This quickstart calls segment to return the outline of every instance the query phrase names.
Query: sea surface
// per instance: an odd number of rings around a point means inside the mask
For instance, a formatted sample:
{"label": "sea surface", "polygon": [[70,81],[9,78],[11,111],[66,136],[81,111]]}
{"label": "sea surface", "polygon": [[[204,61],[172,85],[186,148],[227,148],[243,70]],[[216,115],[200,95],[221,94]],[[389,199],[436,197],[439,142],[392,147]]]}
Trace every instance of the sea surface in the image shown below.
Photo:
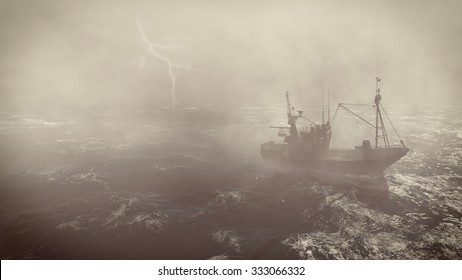
{"label": "sea surface", "polygon": [[[462,259],[462,106],[436,106],[424,108],[391,107],[388,113],[410,152],[380,176],[360,176],[320,173],[299,169],[284,169],[268,165],[259,155],[260,143],[270,139],[278,140],[277,132],[267,127],[285,122],[284,108],[204,106],[200,108],[99,110],[64,108],[58,113],[44,111],[27,114],[18,114],[5,110],[0,112],[0,259]],[[358,127],[342,125],[333,140],[338,147],[346,143],[348,148]]]}

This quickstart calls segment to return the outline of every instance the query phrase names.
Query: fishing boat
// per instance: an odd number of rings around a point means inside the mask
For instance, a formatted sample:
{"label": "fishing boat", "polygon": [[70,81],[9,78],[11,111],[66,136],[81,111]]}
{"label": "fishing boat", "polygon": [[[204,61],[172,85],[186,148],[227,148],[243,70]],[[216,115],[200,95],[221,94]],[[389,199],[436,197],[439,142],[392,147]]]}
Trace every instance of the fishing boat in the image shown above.
{"label": "fishing boat", "polygon": [[[292,167],[303,168],[325,172],[335,173],[358,174],[362,175],[371,174],[379,174],[407,154],[409,150],[402,140],[381,103],[382,97],[380,93],[379,83],[381,79],[376,77],[376,90],[373,104],[357,104],[339,103],[332,119],[330,119],[330,107],[328,103],[328,120],[324,123],[324,103],[323,101],[322,120],[320,124],[312,121],[303,115],[303,111],[297,110],[298,116],[295,112],[295,108],[291,106],[288,92],[286,92],[287,114],[288,121],[286,126],[270,126],[279,130],[278,136],[284,138],[283,142],[270,141],[262,144],[260,153],[265,161],[274,164]],[[361,144],[350,149],[330,149],[330,144],[338,111],[344,110],[357,121],[371,127],[375,130],[374,144],[369,140],[363,140]],[[352,110],[350,106],[370,106],[370,109],[375,111],[375,122],[370,121]],[[390,144],[385,124],[384,115],[398,137],[399,143],[394,145]],[[309,125],[298,127],[296,122],[300,119],[308,120]]]}

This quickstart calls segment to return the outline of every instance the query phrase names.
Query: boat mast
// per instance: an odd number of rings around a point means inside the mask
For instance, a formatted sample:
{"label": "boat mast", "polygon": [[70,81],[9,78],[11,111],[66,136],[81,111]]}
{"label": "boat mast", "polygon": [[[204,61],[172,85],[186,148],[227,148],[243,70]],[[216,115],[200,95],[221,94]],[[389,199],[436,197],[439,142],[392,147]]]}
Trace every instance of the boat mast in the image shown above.
{"label": "boat mast", "polygon": [[328,108],[328,122],[330,125],[330,96],[329,89],[329,85],[327,82],[327,90],[328,106],[327,110]]}
{"label": "boat mast", "polygon": [[[380,87],[379,89],[378,83],[382,80],[378,77],[376,77],[376,95],[375,99],[376,113],[376,123],[375,127],[376,129],[375,146],[377,149],[378,145],[378,138],[381,137],[383,138],[385,148],[386,148],[390,147],[387,134],[385,126],[380,108],[381,106],[380,101],[381,103]],[[379,119],[380,121],[380,127],[382,135],[380,137],[379,134]]]}
{"label": "boat mast", "polygon": [[291,106],[290,103],[288,91],[286,91],[286,95],[287,111],[287,117],[290,119],[292,116]]}
{"label": "boat mast", "polygon": [[382,80],[378,77],[376,77],[376,94],[375,98],[376,114],[376,122],[375,126],[376,130],[375,137],[375,147],[377,150],[378,144],[378,136],[379,126],[378,126],[380,107],[380,101],[381,99],[380,90],[378,86],[378,83]]}
{"label": "boat mast", "polygon": [[[287,112],[288,122],[288,123],[290,126],[290,135],[291,139],[296,139],[297,141],[299,137],[298,132],[296,125],[296,122],[299,116],[294,116],[294,107],[291,107],[288,91],[286,91]],[[301,114],[300,112],[300,116],[301,118]]]}
{"label": "boat mast", "polygon": [[324,125],[324,114],[325,116],[324,111],[324,88],[323,86],[322,95],[322,125]]}

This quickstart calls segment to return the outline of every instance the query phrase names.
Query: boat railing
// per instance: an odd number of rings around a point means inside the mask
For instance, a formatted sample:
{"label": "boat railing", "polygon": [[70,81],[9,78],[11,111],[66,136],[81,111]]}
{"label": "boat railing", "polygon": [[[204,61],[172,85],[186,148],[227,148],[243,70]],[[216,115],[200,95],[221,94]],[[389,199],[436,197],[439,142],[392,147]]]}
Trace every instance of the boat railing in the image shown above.
{"label": "boat railing", "polygon": [[[379,149],[394,148],[400,148],[404,146],[400,145],[396,144],[397,145],[390,145],[386,147],[384,146],[378,146],[377,148],[373,147],[371,147],[371,150]],[[329,149],[329,151],[353,151],[352,149],[344,148],[332,148],[334,149]],[[364,147],[362,146],[356,146],[357,148],[361,149]]]}

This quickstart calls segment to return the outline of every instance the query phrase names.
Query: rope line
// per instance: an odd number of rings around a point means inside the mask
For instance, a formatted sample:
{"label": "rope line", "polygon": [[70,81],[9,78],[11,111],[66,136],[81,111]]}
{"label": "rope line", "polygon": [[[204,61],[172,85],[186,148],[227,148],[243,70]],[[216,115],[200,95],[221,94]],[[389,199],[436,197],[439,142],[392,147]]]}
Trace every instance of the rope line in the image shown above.
{"label": "rope line", "polygon": [[347,110],[347,111],[350,115],[350,116],[358,125],[359,126],[367,133],[373,138],[375,137],[368,131],[363,126],[354,116],[354,114]]}
{"label": "rope line", "polygon": [[391,125],[394,130],[400,141],[403,145],[404,146],[403,142],[395,127],[394,126],[389,117],[383,106],[380,103],[380,105],[386,116]]}
{"label": "rope line", "polygon": [[357,114],[360,115],[361,115],[369,111],[375,107],[373,105],[371,108],[367,109],[364,111],[360,113]]}
{"label": "rope line", "polygon": [[353,106],[374,106],[374,104],[362,104],[346,103],[340,103],[338,104]]}
{"label": "rope line", "polygon": [[334,127],[336,122],[336,118],[338,110],[340,107],[339,105],[336,109],[331,122],[332,123],[331,126],[331,133],[330,140],[331,142],[333,137],[332,136],[334,133]]}

